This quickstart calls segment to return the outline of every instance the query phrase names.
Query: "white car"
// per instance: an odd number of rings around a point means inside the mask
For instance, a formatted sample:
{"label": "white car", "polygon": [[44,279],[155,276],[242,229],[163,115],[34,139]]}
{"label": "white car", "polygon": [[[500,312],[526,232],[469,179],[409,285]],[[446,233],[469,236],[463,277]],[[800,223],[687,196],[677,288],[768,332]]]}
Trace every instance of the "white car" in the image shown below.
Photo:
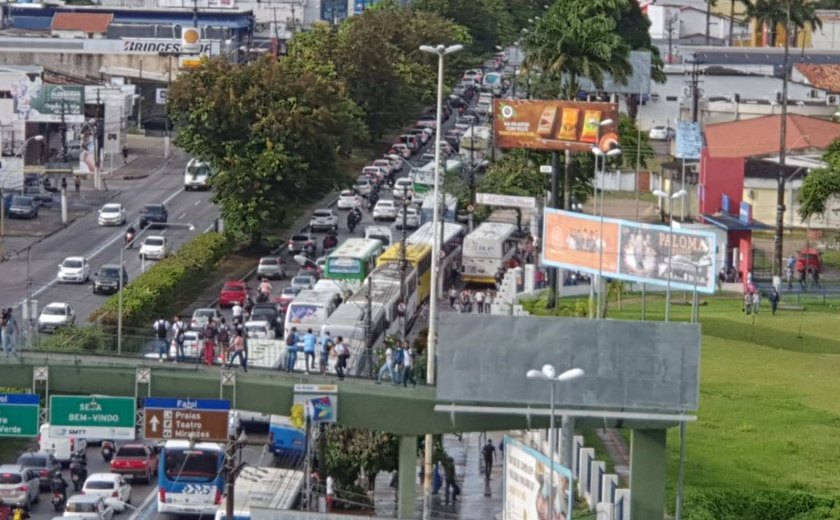
{"label": "white car", "polygon": [[361,176],[367,176],[373,179],[378,183],[380,183],[388,172],[386,169],[381,168],[378,166],[366,166],[362,168]]}
{"label": "white car", "polygon": [[192,330],[201,331],[211,318],[218,322],[222,316],[220,312],[214,308],[200,308],[195,310],[191,319],[189,327]]}
{"label": "white car", "polygon": [[360,178],[356,180],[354,185],[354,189],[359,195],[363,196],[367,196],[372,192],[373,188],[372,184],[369,179],[365,178]]}
{"label": "white car", "polygon": [[274,339],[274,334],[268,321],[262,320],[250,320],[245,323],[245,329],[248,339]]}
{"label": "white car", "polygon": [[98,211],[98,225],[103,226],[120,226],[126,223],[126,211],[123,205],[118,203],[107,203]]}
{"label": "white car", "polygon": [[413,181],[409,178],[400,178],[395,181],[394,186],[392,191],[394,199],[399,199],[405,197],[412,200],[414,194],[413,189]]}
{"label": "white car", "polygon": [[142,244],[139,251],[139,257],[142,259],[158,259],[158,260],[166,258],[170,253],[169,243],[165,237],[156,235],[147,237]]}
{"label": "white car", "polygon": [[66,257],[63,262],[58,265],[58,275],[57,273],[58,282],[67,282],[84,283],[88,281],[90,277],[90,265],[85,257],[78,256]]}
{"label": "white car", "polygon": [[387,160],[393,165],[393,171],[397,173],[402,171],[404,167],[405,162],[401,155],[397,154],[385,154],[384,157]]}
{"label": "white car", "polygon": [[61,327],[71,325],[75,323],[75,314],[69,304],[61,302],[53,302],[44,307],[38,319],[38,328],[39,332],[47,333],[51,333]]}
{"label": "white car", "polygon": [[310,275],[297,275],[291,279],[290,283],[290,287],[296,288],[302,290],[308,290],[312,288],[316,282],[314,277]]}
{"label": "white car", "polygon": [[417,229],[420,225],[420,213],[416,208],[412,207],[407,208],[401,208],[396,215],[396,226],[398,229],[402,229],[403,217],[403,211],[406,211],[405,217],[406,229]]}
{"label": "white car", "polygon": [[69,518],[89,520],[112,520],[115,512],[113,507],[109,506],[101,496],[97,496],[81,494],[69,497],[64,510],[63,518]]}
{"label": "white car", "polygon": [[673,128],[664,126],[655,126],[650,129],[649,134],[649,139],[652,140],[663,141],[673,139],[675,136],[675,131]]}
{"label": "white car", "polygon": [[337,231],[338,227],[338,216],[330,209],[318,209],[313,212],[312,218],[310,220],[309,227],[310,231],[324,230],[328,231],[330,230]]}
{"label": "white car", "polygon": [[395,151],[405,159],[410,159],[412,153],[409,147],[403,143],[394,143],[391,148]]}
{"label": "white car", "polygon": [[341,210],[348,210],[353,208],[356,204],[356,194],[351,190],[343,190],[339,195],[337,203],[337,208]]}
{"label": "white car", "polygon": [[392,220],[396,218],[397,208],[393,200],[379,200],[375,206],[372,213],[372,217],[374,221],[381,220]]}
{"label": "white car", "polygon": [[132,491],[131,486],[126,480],[124,476],[113,473],[95,473],[88,476],[83,485],[82,492],[85,495],[102,497],[109,506],[113,507],[116,512],[122,512],[126,510],[126,505],[131,502]]}
{"label": "white car", "polygon": [[391,174],[396,173],[395,164],[387,159],[377,159],[373,161],[372,166],[378,167],[387,175]]}

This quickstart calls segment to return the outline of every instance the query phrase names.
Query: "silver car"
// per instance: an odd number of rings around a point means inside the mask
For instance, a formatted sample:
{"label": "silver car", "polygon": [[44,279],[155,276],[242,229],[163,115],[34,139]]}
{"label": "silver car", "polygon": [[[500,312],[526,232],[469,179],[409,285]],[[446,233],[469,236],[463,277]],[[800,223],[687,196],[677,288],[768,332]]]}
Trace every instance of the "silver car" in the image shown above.
{"label": "silver car", "polygon": [[29,510],[32,503],[38,502],[40,487],[38,473],[34,470],[18,465],[2,465],[0,468],[0,500],[3,504],[15,507],[20,507]]}
{"label": "silver car", "polygon": [[316,209],[313,213],[309,226],[311,231],[324,230],[330,230],[337,231],[338,227],[338,216],[330,209]]}
{"label": "silver car", "polygon": [[285,278],[286,273],[285,268],[285,263],[283,259],[279,257],[262,257],[259,262],[257,270],[258,277],[263,278],[276,278],[281,279]]}

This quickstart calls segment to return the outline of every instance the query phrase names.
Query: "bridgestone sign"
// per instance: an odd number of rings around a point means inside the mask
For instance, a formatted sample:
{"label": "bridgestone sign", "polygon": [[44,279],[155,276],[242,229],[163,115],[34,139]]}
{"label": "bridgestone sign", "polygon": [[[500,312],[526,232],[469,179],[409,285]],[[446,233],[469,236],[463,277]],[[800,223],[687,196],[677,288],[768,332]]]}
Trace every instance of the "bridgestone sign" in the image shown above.
{"label": "bridgestone sign", "polygon": [[[182,49],[180,40],[163,41],[159,40],[123,40],[123,51],[131,53],[147,53],[152,54],[165,53],[180,54]],[[206,43],[201,45],[201,54],[211,53],[211,43]]]}

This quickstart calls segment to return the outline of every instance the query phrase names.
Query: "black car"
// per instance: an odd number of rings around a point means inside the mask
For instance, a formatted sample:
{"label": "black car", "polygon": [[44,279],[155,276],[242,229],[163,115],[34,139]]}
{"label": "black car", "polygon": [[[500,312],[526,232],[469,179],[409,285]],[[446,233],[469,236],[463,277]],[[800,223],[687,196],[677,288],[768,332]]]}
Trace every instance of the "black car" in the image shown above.
{"label": "black car", "polygon": [[9,218],[21,218],[32,219],[37,218],[40,205],[34,198],[25,196],[14,196],[12,199],[8,209]]}
{"label": "black car", "polygon": [[51,207],[53,203],[53,195],[44,187],[40,185],[34,186],[30,185],[23,188],[23,195],[34,199],[41,207]]}
{"label": "black car", "polygon": [[140,224],[141,228],[148,226],[152,226],[155,224],[165,224],[168,220],[168,212],[166,206],[163,204],[148,204],[140,211]]}
{"label": "black car", "polygon": [[35,471],[38,473],[40,486],[41,490],[49,489],[52,477],[56,474],[60,474],[61,470],[61,465],[51,453],[43,452],[28,452],[20,455],[16,464]]}
{"label": "black car", "polygon": [[281,332],[283,328],[283,318],[280,307],[277,303],[258,303],[252,308],[250,317],[249,318],[250,321],[267,321],[274,331],[276,339],[277,338],[281,337]]}
{"label": "black car", "polygon": [[120,269],[119,265],[113,264],[107,264],[102,266],[98,272],[94,276],[94,280],[91,291],[95,294],[111,294],[115,293],[119,290],[120,280],[120,273],[122,270],[122,284],[124,288],[128,283],[128,276],[125,268]]}

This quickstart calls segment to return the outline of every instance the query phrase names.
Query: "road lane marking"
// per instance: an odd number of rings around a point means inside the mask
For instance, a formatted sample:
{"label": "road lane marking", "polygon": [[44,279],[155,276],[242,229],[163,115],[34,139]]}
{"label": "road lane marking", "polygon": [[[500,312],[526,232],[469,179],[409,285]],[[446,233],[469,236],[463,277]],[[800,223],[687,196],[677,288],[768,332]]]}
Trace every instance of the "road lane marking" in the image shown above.
{"label": "road lane marking", "polygon": [[197,200],[194,204],[194,206],[197,206],[203,201],[199,199],[200,200]]}
{"label": "road lane marking", "polygon": [[186,215],[186,212],[181,213],[178,217],[178,220],[182,220]]}

